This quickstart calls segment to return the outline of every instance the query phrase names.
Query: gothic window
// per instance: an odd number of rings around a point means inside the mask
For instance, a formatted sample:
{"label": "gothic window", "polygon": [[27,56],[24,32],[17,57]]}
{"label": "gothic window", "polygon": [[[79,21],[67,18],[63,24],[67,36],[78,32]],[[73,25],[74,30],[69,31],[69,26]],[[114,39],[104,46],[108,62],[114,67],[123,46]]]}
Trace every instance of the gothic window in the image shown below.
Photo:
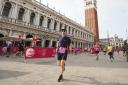
{"label": "gothic window", "polygon": [[12,6],[10,2],[6,2],[3,9],[2,16],[7,17],[9,16],[10,10]]}
{"label": "gothic window", "polygon": [[54,30],[56,30],[57,22],[55,19],[54,26]]}
{"label": "gothic window", "polygon": [[48,19],[48,21],[47,28],[50,29],[51,19]]}
{"label": "gothic window", "polygon": [[25,10],[24,8],[20,8],[18,16],[18,20],[23,20],[23,17]]}
{"label": "gothic window", "polygon": [[35,14],[33,11],[30,16],[30,24],[34,24]]}
{"label": "gothic window", "polygon": [[40,18],[40,21],[39,26],[43,26],[42,25],[44,18],[42,15]]}

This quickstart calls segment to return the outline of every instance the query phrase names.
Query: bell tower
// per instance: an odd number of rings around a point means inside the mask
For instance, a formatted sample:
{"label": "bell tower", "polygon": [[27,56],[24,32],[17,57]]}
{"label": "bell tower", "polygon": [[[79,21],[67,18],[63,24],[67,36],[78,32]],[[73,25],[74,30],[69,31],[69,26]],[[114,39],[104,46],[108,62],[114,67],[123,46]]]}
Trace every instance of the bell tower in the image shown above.
{"label": "bell tower", "polygon": [[94,35],[94,43],[99,41],[99,35],[98,22],[97,9],[97,1],[95,0],[85,0],[85,26],[87,26],[87,27]]}

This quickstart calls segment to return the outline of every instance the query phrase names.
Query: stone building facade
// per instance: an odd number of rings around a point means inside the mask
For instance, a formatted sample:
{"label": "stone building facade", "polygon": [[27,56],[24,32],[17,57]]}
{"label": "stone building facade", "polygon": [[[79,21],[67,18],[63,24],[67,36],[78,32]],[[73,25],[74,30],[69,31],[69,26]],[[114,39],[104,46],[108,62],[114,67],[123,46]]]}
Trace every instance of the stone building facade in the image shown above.
{"label": "stone building facade", "polygon": [[115,34],[114,37],[110,38],[109,41],[114,47],[117,47],[122,48],[124,44],[124,42],[123,38],[119,38],[118,35]]}
{"label": "stone building facade", "polygon": [[109,42],[113,47],[117,48],[115,47],[122,48],[124,44],[124,42],[123,38],[119,38],[117,34],[115,34],[114,37],[107,38],[101,39],[100,38],[100,43],[101,41],[104,46],[108,46]]}
{"label": "stone building facade", "polygon": [[94,37],[93,33],[88,30],[84,27],[72,20],[59,13],[52,9],[47,6],[44,5],[37,1],[33,0],[0,0],[0,40],[5,39],[9,41],[19,41],[21,40],[26,41],[30,39],[31,38],[40,38],[41,40],[41,46],[44,47],[56,47],[58,39],[60,38],[61,34],[61,29],[66,29],[68,33],[68,34],[72,36],[72,44],[74,48],[81,48],[90,47],[93,45]]}

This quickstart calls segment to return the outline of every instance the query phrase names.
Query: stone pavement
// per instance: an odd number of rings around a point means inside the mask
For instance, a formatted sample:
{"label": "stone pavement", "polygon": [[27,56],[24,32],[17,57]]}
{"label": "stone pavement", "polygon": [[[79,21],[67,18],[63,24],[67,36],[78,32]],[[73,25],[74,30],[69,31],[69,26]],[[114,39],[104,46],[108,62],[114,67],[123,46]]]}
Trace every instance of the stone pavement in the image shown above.
{"label": "stone pavement", "polygon": [[120,55],[115,54],[115,60],[114,62],[110,62],[109,57],[102,54],[104,53],[100,53],[100,60],[98,61],[95,60],[95,56],[90,54],[86,54],[82,53],[83,54],[75,55],[70,54],[66,63],[66,70],[64,74],[64,81],[62,82],[57,82],[58,77],[60,73],[58,66],[56,64],[56,58],[44,59],[35,59],[27,60],[27,63],[24,63],[24,59],[22,58],[18,58],[12,57],[10,58],[0,57],[0,85],[128,85],[128,79],[127,81],[128,75],[128,64],[126,61],[125,57],[123,57]]}

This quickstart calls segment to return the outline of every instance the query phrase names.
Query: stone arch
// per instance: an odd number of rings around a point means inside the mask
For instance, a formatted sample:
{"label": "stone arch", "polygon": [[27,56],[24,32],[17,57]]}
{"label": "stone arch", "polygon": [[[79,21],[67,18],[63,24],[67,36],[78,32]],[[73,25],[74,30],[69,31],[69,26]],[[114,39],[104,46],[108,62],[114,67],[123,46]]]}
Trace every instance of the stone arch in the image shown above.
{"label": "stone arch", "polygon": [[28,34],[27,33],[26,38],[33,38],[34,36],[32,34]]}
{"label": "stone arch", "polygon": [[54,30],[56,30],[57,25],[57,21],[55,19],[54,26]]}
{"label": "stone arch", "polygon": [[42,26],[43,20],[44,20],[44,16],[40,16],[40,19],[39,26]]}
{"label": "stone arch", "polygon": [[6,2],[3,9],[2,16],[7,17],[9,17],[10,12],[12,5],[10,2]]}
{"label": "stone arch", "polygon": [[0,38],[4,37],[4,34],[0,33]]}
{"label": "stone arch", "polygon": [[20,8],[18,16],[18,20],[23,20],[24,12],[25,14],[25,9],[24,8]]}
{"label": "stone arch", "polygon": [[48,24],[47,23],[47,28],[50,29],[51,21],[50,17],[47,22]]}
{"label": "stone arch", "polygon": [[4,37],[7,36],[7,32],[2,30],[0,30],[0,37]]}
{"label": "stone arch", "polygon": [[33,11],[30,16],[30,24],[34,24],[35,14]]}

